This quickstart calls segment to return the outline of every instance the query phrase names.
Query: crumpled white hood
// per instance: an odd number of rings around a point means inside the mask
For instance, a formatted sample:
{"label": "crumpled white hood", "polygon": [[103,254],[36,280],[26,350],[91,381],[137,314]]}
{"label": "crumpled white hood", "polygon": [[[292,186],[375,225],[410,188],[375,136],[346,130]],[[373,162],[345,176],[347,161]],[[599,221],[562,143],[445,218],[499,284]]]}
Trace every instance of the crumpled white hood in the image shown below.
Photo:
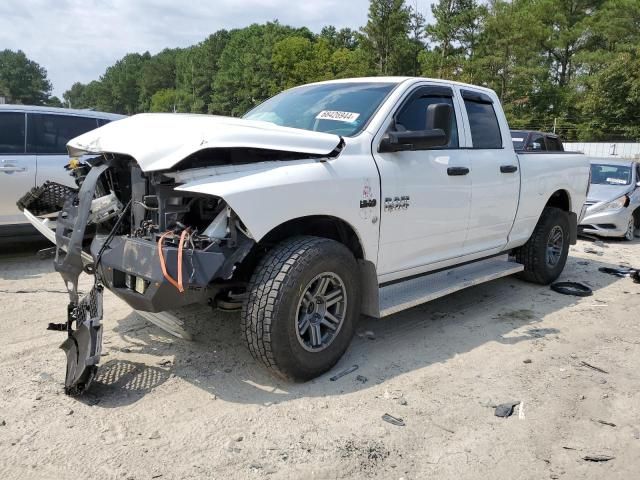
{"label": "crumpled white hood", "polygon": [[305,154],[326,155],[332,152],[340,143],[340,137],[336,135],[279,126],[265,122],[218,116],[190,114],[141,114],[113,122],[68,141],[67,148],[71,156],[106,153],[124,154],[133,157],[145,172],[169,169],[191,154],[204,149],[213,148],[251,148],[277,150]]}

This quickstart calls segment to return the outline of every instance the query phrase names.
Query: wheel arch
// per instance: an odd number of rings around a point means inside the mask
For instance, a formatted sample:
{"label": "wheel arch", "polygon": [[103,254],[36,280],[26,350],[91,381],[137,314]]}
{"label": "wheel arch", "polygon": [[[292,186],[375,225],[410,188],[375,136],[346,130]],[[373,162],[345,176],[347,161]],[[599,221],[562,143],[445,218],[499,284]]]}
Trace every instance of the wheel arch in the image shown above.
{"label": "wheel arch", "polygon": [[549,198],[545,206],[546,207],[555,207],[560,209],[566,212],[570,212],[574,210],[572,210],[571,197],[568,191],[564,189],[559,189],[554,192]]}
{"label": "wheel arch", "polygon": [[348,222],[338,217],[327,215],[310,215],[290,219],[274,227],[256,243],[252,251],[245,260],[244,271],[252,271],[260,257],[279,243],[289,238],[302,235],[307,235],[330,239],[345,245],[351,252],[359,265],[359,274],[361,285],[361,312],[366,315],[377,317],[379,304],[378,291],[379,287],[376,267],[373,262],[365,258],[365,251],[361,240],[356,229]]}
{"label": "wheel arch", "polygon": [[364,251],[362,243],[357,232],[353,226],[343,219],[334,216],[326,215],[310,215],[290,219],[272,228],[267,234],[262,237],[258,243],[267,246],[273,245],[289,237],[300,235],[308,235],[331,239],[343,244],[349,249],[357,260],[364,259]]}

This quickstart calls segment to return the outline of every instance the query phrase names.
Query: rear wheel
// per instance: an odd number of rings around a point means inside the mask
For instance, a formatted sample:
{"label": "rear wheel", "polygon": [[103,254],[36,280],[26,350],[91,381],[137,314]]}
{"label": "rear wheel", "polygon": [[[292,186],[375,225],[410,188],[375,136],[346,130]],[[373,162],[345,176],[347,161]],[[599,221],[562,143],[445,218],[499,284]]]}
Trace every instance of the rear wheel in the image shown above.
{"label": "rear wheel", "polygon": [[518,275],[526,281],[542,284],[549,284],[558,278],[565,266],[569,248],[569,232],[570,226],[568,216],[562,209],[546,206],[531,237],[526,244],[519,248],[515,252],[516,261],[523,264],[526,269]]}
{"label": "rear wheel", "polygon": [[267,254],[256,268],[249,285],[249,292],[242,309],[242,330],[249,349],[253,357],[281,376],[295,380],[309,380],[329,370],[341,357],[350,343],[360,310],[360,291],[357,262],[352,254],[344,245],[329,239],[314,237],[298,237],[282,242]]}

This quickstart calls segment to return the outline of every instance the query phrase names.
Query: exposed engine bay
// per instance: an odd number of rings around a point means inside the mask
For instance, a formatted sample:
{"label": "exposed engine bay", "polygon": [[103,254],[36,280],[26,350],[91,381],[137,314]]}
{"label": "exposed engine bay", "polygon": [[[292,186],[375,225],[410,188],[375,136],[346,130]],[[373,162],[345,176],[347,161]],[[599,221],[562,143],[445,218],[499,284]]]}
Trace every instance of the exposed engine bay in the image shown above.
{"label": "exposed engine bay", "polygon": [[[105,286],[138,311],[158,312],[194,303],[203,303],[227,309],[239,308],[246,280],[238,266],[250,252],[255,243],[241,221],[222,199],[208,195],[175,191],[178,184],[171,176],[160,172],[145,174],[130,156],[105,154],[84,161],[72,160],[68,168],[78,186],[77,190],[49,182],[25,195],[18,204],[25,213],[44,215],[59,211],[55,235],[56,247],[55,268],[63,277],[70,297],[67,322],[62,324],[50,324],[48,329],[68,332],[68,338],[61,346],[67,357],[65,391],[70,394],[80,393],[86,389],[95,375],[100,356],[102,327],[102,294]],[[78,290],[78,280],[82,271],[94,276],[94,288],[81,299]],[[188,167],[192,169],[199,159],[189,159]]]}

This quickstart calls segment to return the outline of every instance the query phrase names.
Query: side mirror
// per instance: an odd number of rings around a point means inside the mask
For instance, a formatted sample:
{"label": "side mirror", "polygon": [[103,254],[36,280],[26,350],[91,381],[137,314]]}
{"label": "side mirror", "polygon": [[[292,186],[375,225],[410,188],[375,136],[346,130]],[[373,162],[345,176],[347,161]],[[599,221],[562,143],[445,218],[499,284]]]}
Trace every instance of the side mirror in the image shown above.
{"label": "side mirror", "polygon": [[451,105],[444,103],[428,105],[426,116],[425,130],[415,131],[392,131],[388,133],[386,137],[382,139],[378,149],[379,153],[418,150],[446,146],[450,140],[450,124],[453,111]]}
{"label": "side mirror", "polygon": [[426,130],[440,129],[447,133],[447,138],[449,137],[450,133],[451,118],[453,113],[453,110],[451,105],[444,103],[440,103],[438,104],[432,104],[427,108],[426,117]]}
{"label": "side mirror", "polygon": [[393,132],[389,132],[387,136],[381,140],[378,151],[381,153],[388,152],[393,152],[424,149],[448,145],[448,139],[446,133],[440,129],[434,129],[432,130]]}
{"label": "side mirror", "polygon": [[534,151],[537,151],[542,150],[542,146],[541,143],[537,142],[533,142],[531,145],[531,149]]}

